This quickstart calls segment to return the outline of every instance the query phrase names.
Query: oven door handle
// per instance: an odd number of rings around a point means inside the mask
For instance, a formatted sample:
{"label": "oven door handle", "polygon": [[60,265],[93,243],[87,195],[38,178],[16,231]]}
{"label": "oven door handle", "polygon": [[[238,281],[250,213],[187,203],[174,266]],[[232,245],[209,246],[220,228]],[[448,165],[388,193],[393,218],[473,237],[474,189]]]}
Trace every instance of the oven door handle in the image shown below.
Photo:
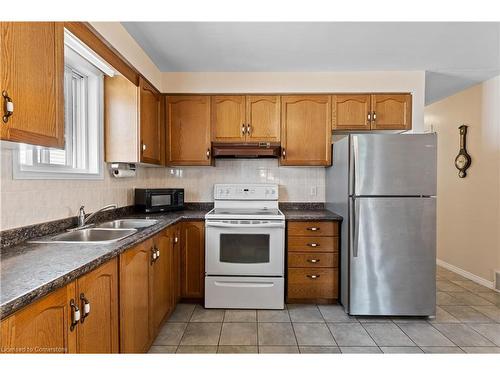
{"label": "oven door handle", "polygon": [[214,222],[206,221],[206,224],[205,222],[206,227],[212,227],[233,228],[284,228],[286,224],[282,223],[272,223],[250,224],[234,224],[228,223]]}

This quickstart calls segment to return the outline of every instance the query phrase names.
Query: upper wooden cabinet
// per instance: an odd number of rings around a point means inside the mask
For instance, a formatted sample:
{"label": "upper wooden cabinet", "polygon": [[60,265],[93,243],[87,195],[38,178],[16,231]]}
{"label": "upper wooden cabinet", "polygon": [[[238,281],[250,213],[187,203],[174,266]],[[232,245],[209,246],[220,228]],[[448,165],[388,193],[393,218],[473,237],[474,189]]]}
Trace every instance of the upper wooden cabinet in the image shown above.
{"label": "upper wooden cabinet", "polygon": [[376,130],[408,130],[412,128],[412,98],[411,94],[374,94],[371,101],[372,115],[371,129]]}
{"label": "upper wooden cabinet", "polygon": [[241,95],[233,96],[226,95],[222,96],[212,96],[212,141],[217,142],[244,142],[246,134],[245,113],[245,96]]}
{"label": "upper wooden cabinet", "polygon": [[204,264],[205,244],[205,237],[204,222],[200,221],[188,222],[182,223],[182,227],[181,239],[182,243],[181,256],[181,296],[184,298],[198,299],[204,297],[204,286],[205,268]]}
{"label": "upper wooden cabinet", "polygon": [[240,95],[238,96],[216,96],[212,97],[212,141],[217,142],[280,142],[280,96],[272,95],[252,95],[246,96]]}
{"label": "upper wooden cabinet", "polygon": [[[11,141],[50,147],[64,148],[64,33],[62,23],[48,22],[0,22],[0,89],[2,96],[2,102],[1,139]],[[8,116],[7,107],[9,101],[12,102],[13,109],[12,114]]]}
{"label": "upper wooden cabinet", "polygon": [[112,77],[105,76],[105,138],[106,142],[105,153],[105,162],[143,163],[160,165],[164,163],[165,135],[161,96],[157,90],[144,80],[140,79],[139,88],[123,76],[116,75]]}
{"label": "upper wooden cabinet", "polygon": [[211,165],[210,148],[210,97],[201,95],[195,96],[166,96],[166,103],[167,135],[167,165]]}
{"label": "upper wooden cabinet", "polygon": [[332,129],[339,130],[370,130],[371,106],[371,95],[357,94],[352,95],[332,95]]}
{"label": "upper wooden cabinet", "polygon": [[358,130],[407,130],[411,129],[412,105],[412,98],[411,94],[347,94],[341,94],[337,95],[332,95],[332,129],[337,130],[355,131]]}
{"label": "upper wooden cabinet", "polygon": [[331,164],[331,96],[327,95],[293,95],[293,96],[281,96],[281,141],[282,151],[281,164],[293,166],[311,165],[326,166]]}

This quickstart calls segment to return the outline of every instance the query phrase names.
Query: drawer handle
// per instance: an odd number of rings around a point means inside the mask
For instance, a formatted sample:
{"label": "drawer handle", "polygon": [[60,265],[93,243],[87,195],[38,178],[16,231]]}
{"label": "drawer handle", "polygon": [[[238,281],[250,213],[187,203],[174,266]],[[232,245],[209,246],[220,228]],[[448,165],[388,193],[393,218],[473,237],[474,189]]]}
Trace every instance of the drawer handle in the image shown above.
{"label": "drawer handle", "polygon": [[83,293],[80,294],[80,299],[82,303],[82,309],[83,313],[81,316],[80,322],[83,324],[85,320],[85,319],[90,313],[90,303]]}
{"label": "drawer handle", "polygon": [[307,277],[312,279],[316,279],[320,277],[320,275],[307,275]]}
{"label": "drawer handle", "polygon": [[317,243],[308,243],[307,246],[314,247],[318,247],[321,245]]}
{"label": "drawer handle", "polygon": [[317,227],[316,227],[308,227],[307,230],[312,231],[317,231],[321,229]]}
{"label": "drawer handle", "polygon": [[320,259],[307,259],[307,262],[312,263],[316,263],[320,262]]}

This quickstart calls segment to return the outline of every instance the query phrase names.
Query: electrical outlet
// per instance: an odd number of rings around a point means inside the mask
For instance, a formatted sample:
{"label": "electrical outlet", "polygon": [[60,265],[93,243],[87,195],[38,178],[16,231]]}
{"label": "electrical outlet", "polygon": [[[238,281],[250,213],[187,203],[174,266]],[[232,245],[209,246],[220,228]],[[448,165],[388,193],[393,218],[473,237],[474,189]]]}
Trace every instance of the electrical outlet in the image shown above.
{"label": "electrical outlet", "polygon": [[317,187],[315,186],[311,186],[310,189],[310,196],[316,196],[317,194]]}

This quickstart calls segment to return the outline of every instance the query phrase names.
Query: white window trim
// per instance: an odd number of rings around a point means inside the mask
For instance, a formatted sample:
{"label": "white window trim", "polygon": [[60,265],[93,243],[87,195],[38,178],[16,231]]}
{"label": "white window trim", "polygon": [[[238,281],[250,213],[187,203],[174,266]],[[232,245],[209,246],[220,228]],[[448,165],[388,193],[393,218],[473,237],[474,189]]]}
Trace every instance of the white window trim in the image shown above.
{"label": "white window trim", "polygon": [[[63,171],[64,169],[69,170],[64,166],[60,166],[60,172],[56,171],[59,167],[53,165],[45,171],[41,167],[31,170],[26,166],[21,166],[20,162],[19,147],[15,148],[13,154],[13,170],[12,168],[13,179],[26,180],[42,180],[46,179],[55,180],[100,180],[104,179],[104,171],[105,167],[104,162],[104,88],[103,79],[101,78],[96,80],[99,87],[98,88],[99,96],[95,102],[96,110],[99,120],[98,132],[97,136],[98,158],[97,162],[98,168],[97,173]],[[84,44],[74,37],[69,31],[65,30],[65,48],[69,48],[89,62],[89,64],[94,65],[95,69],[112,76],[114,74],[114,70]]]}

